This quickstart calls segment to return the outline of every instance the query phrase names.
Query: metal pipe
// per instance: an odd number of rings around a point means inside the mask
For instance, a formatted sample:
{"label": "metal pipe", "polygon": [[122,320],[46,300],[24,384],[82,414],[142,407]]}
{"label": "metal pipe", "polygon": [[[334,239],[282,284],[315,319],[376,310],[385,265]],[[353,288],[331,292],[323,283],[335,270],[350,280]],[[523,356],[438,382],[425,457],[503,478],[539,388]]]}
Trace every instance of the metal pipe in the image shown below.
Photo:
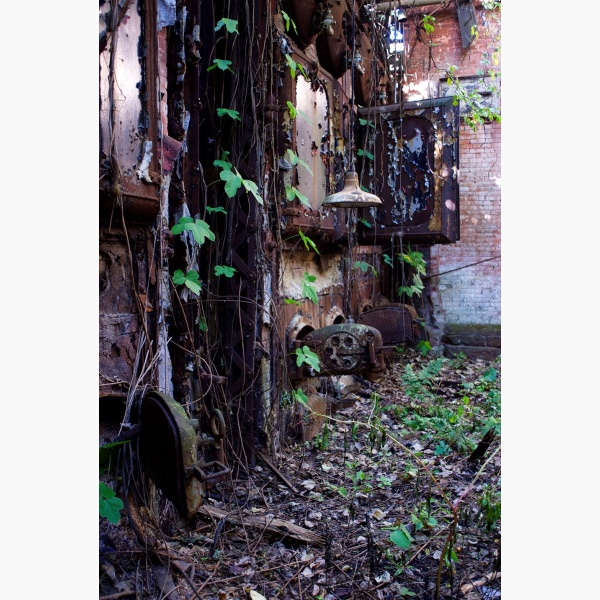
{"label": "metal pipe", "polygon": [[449,0],[399,0],[393,1],[389,0],[386,2],[379,2],[374,5],[377,12],[384,12],[389,9],[400,8],[409,8],[449,3]]}

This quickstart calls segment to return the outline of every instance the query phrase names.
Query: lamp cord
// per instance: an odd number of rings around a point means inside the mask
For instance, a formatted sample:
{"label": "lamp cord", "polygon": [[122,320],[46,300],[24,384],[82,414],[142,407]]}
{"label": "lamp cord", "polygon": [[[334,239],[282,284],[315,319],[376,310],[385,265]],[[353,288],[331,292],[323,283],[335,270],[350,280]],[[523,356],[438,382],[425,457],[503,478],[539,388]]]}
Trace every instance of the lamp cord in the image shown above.
{"label": "lamp cord", "polygon": [[351,68],[351,103],[350,126],[350,149],[351,159],[350,170],[355,172],[355,155],[353,145],[354,147],[354,106],[355,100],[354,85],[355,55],[355,0],[353,0],[352,9],[352,45]]}

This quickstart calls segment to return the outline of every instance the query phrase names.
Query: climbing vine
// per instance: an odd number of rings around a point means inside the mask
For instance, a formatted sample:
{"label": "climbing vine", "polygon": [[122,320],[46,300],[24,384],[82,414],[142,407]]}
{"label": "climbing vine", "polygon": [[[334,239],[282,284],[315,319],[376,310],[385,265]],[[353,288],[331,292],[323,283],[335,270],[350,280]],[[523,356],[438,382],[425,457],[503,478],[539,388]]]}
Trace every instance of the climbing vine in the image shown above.
{"label": "climbing vine", "polygon": [[477,24],[471,27],[470,35],[476,43],[475,49],[468,52],[480,51],[479,66],[476,72],[478,83],[477,87],[467,85],[462,78],[461,66],[451,64],[441,67],[434,63],[432,51],[437,45],[434,36],[436,29],[436,18],[431,14],[418,13],[412,18],[416,32],[417,40],[429,47],[429,60],[434,64],[437,71],[441,74],[452,91],[454,105],[462,107],[462,120],[475,132],[480,125],[493,121],[501,122],[500,102],[489,102],[488,98],[497,99],[500,93],[499,87],[501,46],[501,33],[500,20],[501,2],[497,0],[482,0],[481,8],[477,13]]}

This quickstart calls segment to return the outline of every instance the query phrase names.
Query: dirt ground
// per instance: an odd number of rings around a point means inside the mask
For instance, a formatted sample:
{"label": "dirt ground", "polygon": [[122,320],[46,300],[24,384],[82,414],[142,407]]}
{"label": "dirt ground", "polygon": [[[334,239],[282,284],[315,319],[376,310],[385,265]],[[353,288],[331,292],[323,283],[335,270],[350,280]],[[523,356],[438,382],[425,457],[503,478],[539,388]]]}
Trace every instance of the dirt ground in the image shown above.
{"label": "dirt ground", "polygon": [[214,486],[193,523],[183,523],[168,501],[157,502],[155,510],[139,509],[143,525],[137,536],[124,511],[118,525],[99,519],[99,596],[105,600],[120,598],[186,600],[194,598],[221,600],[302,599],[324,600],[413,598],[427,600],[459,598],[490,599],[501,598],[500,443],[500,361],[430,358],[410,349],[395,357],[376,380],[355,379],[360,385],[338,401],[320,434],[310,442],[291,441],[276,457],[258,453],[255,470]]}

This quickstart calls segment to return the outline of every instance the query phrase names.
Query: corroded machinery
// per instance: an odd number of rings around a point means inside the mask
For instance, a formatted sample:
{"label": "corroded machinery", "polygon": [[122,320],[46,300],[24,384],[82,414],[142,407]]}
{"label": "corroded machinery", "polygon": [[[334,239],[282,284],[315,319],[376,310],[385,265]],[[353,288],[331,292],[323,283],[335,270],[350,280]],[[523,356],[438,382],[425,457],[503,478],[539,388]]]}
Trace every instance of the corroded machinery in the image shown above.
{"label": "corroded machinery", "polygon": [[[210,433],[200,432],[200,421],[188,417],[182,405],[169,396],[159,392],[153,391],[146,394],[142,400],[140,420],[140,457],[144,470],[183,516],[191,517],[201,504],[208,488],[225,478],[229,473],[229,469],[225,464],[223,443],[225,434],[225,423],[221,412],[215,409],[211,412],[209,421]],[[214,460],[206,461],[198,458],[199,450],[211,447]]]}
{"label": "corroded machinery", "polygon": [[[381,334],[378,330],[370,326],[354,323],[340,323],[313,330],[300,339],[293,340],[293,346],[298,349],[306,346],[318,356],[321,367],[320,376],[327,375],[354,374],[363,373],[367,371],[378,371],[384,368],[382,353],[383,344]],[[297,378],[317,375],[311,369],[302,365],[301,369],[295,373]]]}

